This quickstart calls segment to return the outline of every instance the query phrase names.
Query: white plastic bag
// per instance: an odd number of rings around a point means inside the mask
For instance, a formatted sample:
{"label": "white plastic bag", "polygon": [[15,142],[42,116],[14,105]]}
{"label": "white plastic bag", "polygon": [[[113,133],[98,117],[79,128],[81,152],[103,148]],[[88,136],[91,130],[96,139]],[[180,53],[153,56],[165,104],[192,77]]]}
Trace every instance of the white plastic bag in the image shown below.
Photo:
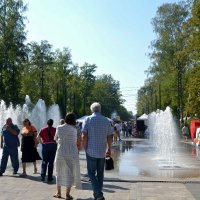
{"label": "white plastic bag", "polygon": [[39,155],[41,158],[42,160],[42,144],[38,144],[37,147],[37,151]]}

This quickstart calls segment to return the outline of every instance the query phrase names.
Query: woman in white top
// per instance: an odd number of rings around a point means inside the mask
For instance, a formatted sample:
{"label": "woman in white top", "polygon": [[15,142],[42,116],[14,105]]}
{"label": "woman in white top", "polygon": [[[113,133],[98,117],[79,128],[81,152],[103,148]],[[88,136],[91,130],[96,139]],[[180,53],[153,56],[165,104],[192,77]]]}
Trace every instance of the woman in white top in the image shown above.
{"label": "woman in white top", "polygon": [[53,195],[53,196],[57,198],[61,198],[61,186],[65,186],[66,188],[66,200],[70,200],[74,198],[70,195],[71,186],[75,185],[77,189],[81,189],[80,170],[79,158],[77,146],[77,130],[75,126],[76,122],[76,118],[74,114],[72,113],[68,113],[65,118],[65,124],[61,125],[58,126],[56,130],[55,138],[58,143],[58,146],[55,160],[56,164],[56,177],[57,189],[57,193]]}

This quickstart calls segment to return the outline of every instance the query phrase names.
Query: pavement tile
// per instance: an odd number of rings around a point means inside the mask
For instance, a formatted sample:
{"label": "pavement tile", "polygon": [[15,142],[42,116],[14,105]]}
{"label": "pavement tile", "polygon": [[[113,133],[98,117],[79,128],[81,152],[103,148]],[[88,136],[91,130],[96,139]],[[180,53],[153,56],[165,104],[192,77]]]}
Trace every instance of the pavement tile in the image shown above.
{"label": "pavement tile", "polygon": [[[106,200],[200,200],[200,179],[186,179],[186,182],[174,179],[159,182],[159,178],[157,179],[153,178],[131,177],[126,177],[120,176],[114,171],[106,171],[105,173],[104,190],[103,188],[104,195]],[[28,163],[27,168],[28,177],[20,177],[20,174],[22,171],[21,167],[18,174],[13,177],[11,168],[8,168],[4,176],[0,177],[0,200],[57,200],[52,196],[56,191],[56,186],[55,179],[51,185],[40,181],[40,174],[33,174],[33,165]],[[83,180],[82,184],[83,188],[82,190],[77,190],[73,187],[71,193],[75,200],[93,200],[93,194],[90,181],[88,183],[88,178],[84,177],[87,172],[85,157],[84,152],[80,152],[81,175]],[[65,189],[66,188],[62,187],[62,197],[65,198]],[[38,172],[40,169],[40,161],[37,162]]]}

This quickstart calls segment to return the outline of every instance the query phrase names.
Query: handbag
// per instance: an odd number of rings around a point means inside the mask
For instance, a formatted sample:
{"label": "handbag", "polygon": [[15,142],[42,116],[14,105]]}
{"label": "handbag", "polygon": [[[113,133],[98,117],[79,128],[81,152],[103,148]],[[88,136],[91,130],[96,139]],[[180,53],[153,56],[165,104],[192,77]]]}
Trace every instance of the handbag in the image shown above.
{"label": "handbag", "polygon": [[113,157],[106,157],[105,160],[105,170],[110,170],[114,169],[114,162],[112,158]]}

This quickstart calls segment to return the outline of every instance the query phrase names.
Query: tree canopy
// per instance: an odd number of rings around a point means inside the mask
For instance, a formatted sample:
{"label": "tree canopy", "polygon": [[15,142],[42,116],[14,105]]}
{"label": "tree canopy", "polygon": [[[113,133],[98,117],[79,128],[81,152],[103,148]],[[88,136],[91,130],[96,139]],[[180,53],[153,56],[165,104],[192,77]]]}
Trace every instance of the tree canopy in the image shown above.
{"label": "tree canopy", "polygon": [[152,41],[149,56],[152,62],[147,72],[149,78],[145,81],[145,85],[138,90],[138,94],[137,109],[139,114],[145,113],[149,113],[158,109],[165,109],[166,106],[170,106],[177,117],[182,118],[185,116],[192,116],[197,115],[200,117],[199,107],[200,103],[199,87],[200,89],[200,39],[200,1],[196,0],[184,1],[178,3],[164,4],[158,8],[156,15],[152,20],[152,24],[156,35],[156,39]]}
{"label": "tree canopy", "polygon": [[114,80],[112,76],[104,74],[100,76],[94,76],[97,68],[96,64],[90,64],[86,62],[81,66],[73,63],[71,53],[68,47],[64,47],[62,50],[60,49],[53,50],[53,46],[48,41],[44,40],[39,43],[33,41],[29,43],[26,42],[25,21],[26,19],[25,14],[27,7],[22,0],[4,0],[0,2],[0,84],[0,99],[3,99],[8,105],[11,101],[15,105],[24,103],[24,99],[27,93],[35,104],[39,98],[44,99],[47,106],[57,103],[61,110],[63,117],[67,112],[72,111],[76,113],[77,117],[91,113],[90,112],[90,105],[95,101],[101,102],[102,107],[102,111],[107,117],[111,117],[112,112],[117,111],[118,113],[122,113],[122,119],[130,120],[132,116],[122,105],[124,101],[120,92],[120,85],[118,81]]}

